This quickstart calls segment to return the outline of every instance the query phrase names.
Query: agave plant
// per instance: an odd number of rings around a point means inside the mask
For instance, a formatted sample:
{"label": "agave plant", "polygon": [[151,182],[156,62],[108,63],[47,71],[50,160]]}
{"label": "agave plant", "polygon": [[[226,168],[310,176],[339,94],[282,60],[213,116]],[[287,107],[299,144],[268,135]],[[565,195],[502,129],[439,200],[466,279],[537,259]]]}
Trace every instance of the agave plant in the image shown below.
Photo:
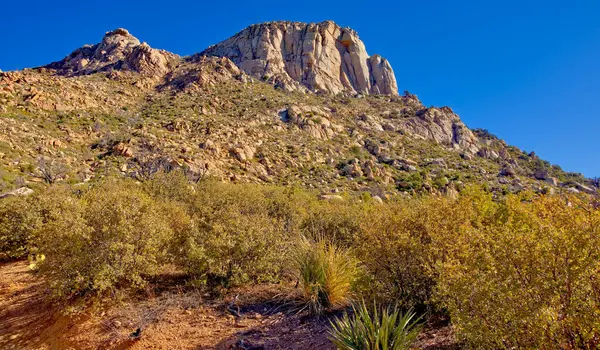
{"label": "agave plant", "polygon": [[400,350],[409,349],[417,337],[421,329],[419,322],[421,317],[415,319],[415,313],[411,311],[402,314],[397,308],[390,309],[386,308],[379,309],[375,303],[372,312],[369,311],[364,301],[353,308],[352,317],[346,313],[341,317],[331,323],[330,339],[336,345],[338,349],[349,350]]}

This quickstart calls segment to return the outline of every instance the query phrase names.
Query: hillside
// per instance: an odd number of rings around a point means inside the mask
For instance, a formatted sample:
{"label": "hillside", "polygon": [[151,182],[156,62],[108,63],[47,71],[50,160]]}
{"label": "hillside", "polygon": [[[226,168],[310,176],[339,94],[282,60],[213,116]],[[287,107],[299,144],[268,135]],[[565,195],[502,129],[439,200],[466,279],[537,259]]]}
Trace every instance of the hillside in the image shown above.
{"label": "hillside", "polygon": [[150,47],[122,28],[107,32],[99,43],[78,48],[62,60],[39,67],[0,74],[0,349],[365,349],[598,349],[600,345],[600,227],[599,182],[568,171],[514,147],[484,129],[470,129],[450,107],[425,106],[413,93],[400,93],[390,62],[376,54],[370,56],[356,32],[329,21],[320,23],[274,22],[252,25],[226,40],[187,57]]}
{"label": "hillside", "polygon": [[355,32],[329,21],[317,24],[274,22],[251,26],[231,38],[187,58],[149,47],[123,29],[108,32],[100,43],[79,48],[62,60],[43,67],[0,73],[0,150],[2,177],[0,189],[5,191],[43,181],[85,182],[112,173],[141,178],[163,168],[184,168],[194,178],[210,176],[229,181],[296,185],[326,192],[348,191],[367,192],[382,197],[415,192],[454,193],[468,183],[482,183],[494,191],[506,193],[531,189],[538,192],[562,191],[596,193],[593,182],[577,174],[567,173],[530,153],[525,153],[483,130],[470,130],[449,107],[426,107],[412,93],[397,94],[397,84],[389,62],[377,55],[370,56]]}

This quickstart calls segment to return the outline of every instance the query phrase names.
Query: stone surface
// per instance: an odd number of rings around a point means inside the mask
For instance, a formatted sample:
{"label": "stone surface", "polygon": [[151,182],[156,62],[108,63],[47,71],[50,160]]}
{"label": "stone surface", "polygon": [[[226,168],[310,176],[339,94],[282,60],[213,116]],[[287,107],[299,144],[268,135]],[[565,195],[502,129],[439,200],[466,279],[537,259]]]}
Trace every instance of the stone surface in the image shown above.
{"label": "stone surface", "polygon": [[203,51],[200,55],[228,57],[247,73],[260,79],[265,79],[287,90],[296,90],[306,88],[312,91],[334,93],[346,92],[364,94],[391,94],[396,95],[398,91],[394,73],[388,61],[378,55],[368,56],[365,47],[355,31],[348,28],[342,28],[330,20],[320,23],[274,22],[252,25],[234,36]]}
{"label": "stone surface", "polygon": [[33,194],[34,191],[31,189],[26,187],[22,187],[2,194],[0,194],[0,199],[17,196],[27,196]]}
{"label": "stone surface", "polygon": [[420,110],[415,117],[408,118],[401,123],[400,128],[411,135],[435,141],[436,143],[445,145],[471,153],[476,154],[480,149],[479,142],[477,137],[472,132],[449,107],[434,108],[433,107]]}
{"label": "stone surface", "polygon": [[126,70],[137,72],[147,76],[160,77],[168,72],[172,63],[178,60],[178,56],[163,50],[152,49],[147,43],[142,43],[125,29],[120,28],[113,31],[107,32],[101,42],[95,45],[86,45],[78,49],[62,60],[50,64],[44,67],[54,69],[65,75],[82,75],[94,73],[99,71]]}
{"label": "stone surface", "polygon": [[328,112],[324,108],[309,106],[293,106],[280,112],[280,118],[284,121],[296,126],[306,131],[315,138],[320,139],[329,139],[333,137],[336,132],[340,131],[340,127],[332,123]]}

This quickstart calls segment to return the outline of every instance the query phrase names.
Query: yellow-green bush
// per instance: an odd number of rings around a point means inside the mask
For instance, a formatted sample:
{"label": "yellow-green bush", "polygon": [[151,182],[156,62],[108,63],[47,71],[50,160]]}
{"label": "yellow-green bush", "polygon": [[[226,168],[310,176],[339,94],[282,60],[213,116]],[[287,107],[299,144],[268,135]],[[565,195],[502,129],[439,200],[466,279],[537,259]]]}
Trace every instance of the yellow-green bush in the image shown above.
{"label": "yellow-green bush", "polygon": [[371,277],[368,292],[372,293],[375,298],[407,308],[431,308],[430,300],[435,284],[435,266],[437,261],[444,259],[445,252],[437,249],[439,239],[452,238],[461,226],[469,223],[471,211],[452,199],[441,197],[427,197],[400,200],[391,202],[371,208],[360,222],[360,238],[356,240],[356,251]]}
{"label": "yellow-green bush", "polygon": [[23,258],[27,256],[31,239],[31,236],[37,222],[37,212],[29,199],[21,197],[0,199],[0,261]]}
{"label": "yellow-green bush", "polygon": [[84,194],[79,198],[64,191],[54,190],[41,199],[43,222],[36,236],[40,270],[46,277],[57,296],[70,298],[90,293],[97,294],[113,291],[118,288],[138,288],[144,285],[147,277],[155,272],[166,255],[167,244],[172,235],[171,227],[155,201],[135,185],[121,181],[101,183]]}
{"label": "yellow-green bush", "polygon": [[546,196],[530,198],[523,196],[510,196],[503,205],[488,205],[489,210],[480,222],[457,231],[457,236],[439,243],[439,248],[448,250],[448,257],[439,264],[437,294],[440,301],[447,307],[461,337],[473,346],[481,348],[579,348],[596,349],[600,344],[600,286],[599,282],[600,264],[600,210],[584,200],[574,197]]}
{"label": "yellow-green bush", "polygon": [[189,210],[195,222],[195,228],[186,235],[178,236],[179,244],[182,249],[182,254],[178,261],[189,272],[200,277],[208,277],[221,281],[226,285],[237,284],[249,281],[270,281],[278,279],[285,265],[285,259],[290,240],[293,236],[293,230],[286,226],[288,219],[274,214],[272,196],[277,195],[266,189],[251,185],[230,185],[212,181],[207,181],[199,186]]}
{"label": "yellow-green bush", "polygon": [[358,236],[361,228],[361,223],[366,206],[338,201],[313,201],[308,207],[303,220],[300,226],[303,234],[314,239],[326,238],[338,245],[347,247],[351,246]]}

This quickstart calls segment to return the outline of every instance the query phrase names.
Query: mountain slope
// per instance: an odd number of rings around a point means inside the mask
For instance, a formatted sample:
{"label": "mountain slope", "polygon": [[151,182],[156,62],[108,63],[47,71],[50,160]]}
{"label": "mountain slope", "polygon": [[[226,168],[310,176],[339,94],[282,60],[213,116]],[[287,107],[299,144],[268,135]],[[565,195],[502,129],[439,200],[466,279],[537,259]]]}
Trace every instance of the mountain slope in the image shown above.
{"label": "mountain slope", "polygon": [[[426,107],[412,94],[396,95],[395,80],[387,62],[368,56],[355,33],[329,22],[311,25],[284,22],[251,26],[234,37],[191,57],[184,57],[148,47],[123,29],[108,32],[99,44],[80,48],[62,60],[41,68],[0,74],[0,160],[3,182],[0,189],[8,189],[47,180],[47,172],[54,173],[55,180],[76,182],[92,180],[110,174],[133,176],[142,179],[158,169],[183,167],[191,177],[215,176],[227,181],[244,181],[304,186],[327,192],[342,190],[369,192],[383,197],[405,192],[438,192],[452,194],[467,183],[482,183],[500,192],[530,189],[541,191],[569,190],[596,193],[592,183],[578,174],[566,173],[531,154],[526,154],[484,131],[471,131],[449,107]],[[254,59],[246,60],[243,55],[231,55],[232,47],[249,48]],[[386,79],[380,80],[370,61],[383,63]],[[356,68],[364,64],[367,68],[359,74]],[[301,76],[289,73],[299,69],[304,72]],[[298,57],[298,44],[305,48]]]}

